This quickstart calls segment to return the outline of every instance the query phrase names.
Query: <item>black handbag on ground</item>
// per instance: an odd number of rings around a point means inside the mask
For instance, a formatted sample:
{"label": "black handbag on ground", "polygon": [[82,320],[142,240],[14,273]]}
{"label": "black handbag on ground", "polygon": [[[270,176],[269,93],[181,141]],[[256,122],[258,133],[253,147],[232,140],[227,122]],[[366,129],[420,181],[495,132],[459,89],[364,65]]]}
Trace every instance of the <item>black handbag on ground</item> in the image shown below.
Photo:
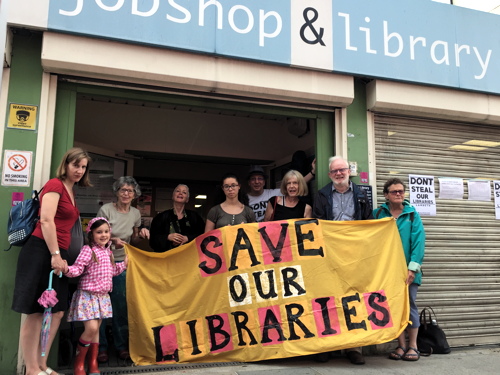
{"label": "black handbag on ground", "polygon": [[451,352],[451,350],[444,332],[437,323],[436,315],[431,307],[424,307],[420,314],[420,326],[418,330],[417,345],[419,350],[422,355],[441,354],[447,354]]}

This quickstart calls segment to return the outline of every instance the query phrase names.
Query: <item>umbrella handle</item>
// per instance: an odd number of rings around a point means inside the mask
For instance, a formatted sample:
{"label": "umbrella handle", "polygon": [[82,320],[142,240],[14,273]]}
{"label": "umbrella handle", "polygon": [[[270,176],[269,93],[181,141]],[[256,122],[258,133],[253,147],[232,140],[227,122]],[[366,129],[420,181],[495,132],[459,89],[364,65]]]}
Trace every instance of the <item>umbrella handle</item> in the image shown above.
{"label": "umbrella handle", "polygon": [[[49,279],[48,290],[52,290],[52,277],[54,273],[54,270],[52,270],[49,275]],[[63,276],[62,273],[62,272],[58,275],[60,279]]]}

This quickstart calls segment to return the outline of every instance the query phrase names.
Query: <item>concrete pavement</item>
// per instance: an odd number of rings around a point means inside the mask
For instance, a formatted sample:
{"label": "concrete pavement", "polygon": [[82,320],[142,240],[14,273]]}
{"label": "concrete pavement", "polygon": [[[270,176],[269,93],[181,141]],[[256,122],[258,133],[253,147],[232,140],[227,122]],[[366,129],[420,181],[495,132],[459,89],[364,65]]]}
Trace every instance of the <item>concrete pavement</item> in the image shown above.
{"label": "concrete pavement", "polygon": [[[212,374],[221,375],[340,375],[356,373],[363,374],[399,374],[412,375],[437,374],[441,375],[490,374],[500,373],[500,345],[469,348],[454,348],[449,355],[434,355],[427,357],[422,357],[418,362],[395,361],[381,355],[365,356],[366,364],[359,366],[352,365],[345,357],[335,357],[324,363],[318,363],[311,359],[305,357],[275,360],[256,363],[248,363],[184,364],[164,366],[118,367],[101,367],[101,375],[132,374],[185,375],[208,375]],[[60,371],[61,374],[72,374],[68,371]]]}

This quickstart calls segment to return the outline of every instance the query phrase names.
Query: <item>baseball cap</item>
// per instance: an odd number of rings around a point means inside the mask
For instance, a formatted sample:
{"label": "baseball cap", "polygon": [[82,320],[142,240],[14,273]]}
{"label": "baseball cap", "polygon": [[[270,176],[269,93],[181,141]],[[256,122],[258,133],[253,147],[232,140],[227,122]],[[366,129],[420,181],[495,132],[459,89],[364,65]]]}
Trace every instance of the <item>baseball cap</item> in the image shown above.
{"label": "baseball cap", "polygon": [[264,169],[260,166],[251,166],[248,174],[247,179],[250,179],[251,176],[254,175],[258,174],[264,176],[262,177],[267,178],[267,176],[264,171]]}

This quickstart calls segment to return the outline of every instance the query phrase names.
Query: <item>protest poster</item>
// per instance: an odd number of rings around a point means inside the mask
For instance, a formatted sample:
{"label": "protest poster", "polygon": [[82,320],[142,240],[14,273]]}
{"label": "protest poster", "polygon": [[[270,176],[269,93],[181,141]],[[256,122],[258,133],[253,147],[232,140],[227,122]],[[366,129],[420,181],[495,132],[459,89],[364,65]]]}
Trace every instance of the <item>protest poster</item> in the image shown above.
{"label": "protest poster", "polygon": [[496,180],[494,182],[493,180],[494,192],[495,212],[495,214],[496,220],[500,220],[500,181]]}
{"label": "protest poster", "polygon": [[436,204],[434,184],[434,176],[414,175],[409,175],[409,180],[410,202],[416,209],[419,214],[423,216],[436,216]]}
{"label": "protest poster", "polygon": [[129,261],[127,276],[127,295],[131,358],[139,365],[191,362],[255,361],[296,356],[386,342],[398,337],[408,323],[409,314],[408,295],[406,283],[407,267],[398,230],[393,218],[377,220],[336,222],[313,219],[302,219],[228,226],[205,233],[189,243],[164,253],[151,253],[126,245]]}

